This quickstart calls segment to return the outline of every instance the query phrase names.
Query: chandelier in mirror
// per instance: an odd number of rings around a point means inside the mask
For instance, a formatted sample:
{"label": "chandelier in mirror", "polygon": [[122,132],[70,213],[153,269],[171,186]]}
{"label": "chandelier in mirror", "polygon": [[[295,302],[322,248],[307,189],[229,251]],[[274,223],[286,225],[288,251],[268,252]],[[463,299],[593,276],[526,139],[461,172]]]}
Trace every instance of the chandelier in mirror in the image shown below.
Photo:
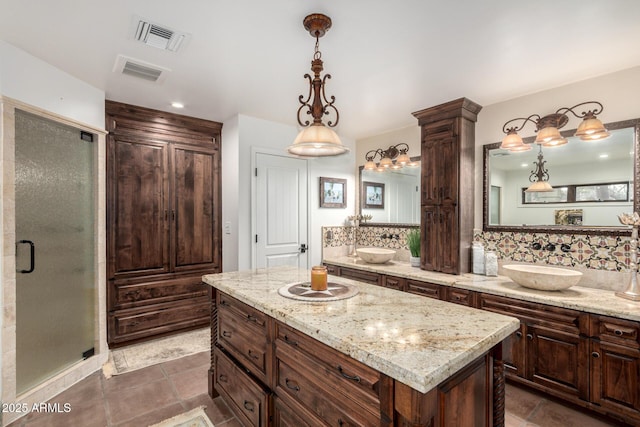
{"label": "chandelier in mirror", "polygon": [[[531,150],[531,144],[525,144],[517,132],[523,129],[529,121],[536,126],[537,135],[534,143],[548,147],[565,145],[569,141],[558,131],[567,124],[569,120],[568,112],[583,120],[578,127],[575,135],[584,141],[594,141],[603,139],[609,136],[609,133],[597,116],[603,112],[603,105],[596,101],[587,101],[571,107],[561,107],[554,113],[543,116],[534,113],[528,117],[511,119],[503,125],[503,131],[506,135],[502,141],[500,148],[514,152]],[[576,114],[576,108],[587,106],[591,108]]]}
{"label": "chandelier in mirror", "polygon": [[[293,144],[288,147],[288,152],[299,156],[312,157],[332,156],[345,153],[350,150],[343,145],[335,131],[331,128],[337,126],[339,119],[339,113],[334,104],[335,99],[332,95],[328,101],[325,94],[325,86],[326,80],[331,78],[331,74],[320,75],[323,70],[323,63],[319,46],[319,39],[328,31],[332,24],[331,18],[322,14],[312,14],[305,17],[303,21],[304,28],[316,39],[314,54],[311,64],[311,69],[314,75],[313,80],[309,74],[303,75],[309,81],[309,91],[306,100],[302,94],[299,98],[300,106],[297,113],[297,119],[300,126],[304,127],[297,136]],[[322,122],[322,117],[331,113],[335,113],[335,121],[328,121],[326,125]],[[303,112],[313,117],[313,121],[303,120],[301,116]]]}
{"label": "chandelier in mirror", "polygon": [[530,174],[529,181],[533,183],[524,191],[526,192],[549,192],[554,191],[552,187],[549,183],[549,176],[548,169],[545,168],[545,163],[547,162],[543,159],[542,148],[542,144],[539,147],[539,153],[537,157],[537,162],[534,162],[535,169],[531,171],[531,176]]}
{"label": "chandelier in mirror", "polygon": [[[368,151],[365,156],[366,162],[364,166],[364,170],[374,170],[382,172],[391,169],[400,169],[405,166],[416,166],[417,162],[412,162],[408,154],[409,147],[405,142],[390,146],[387,150],[378,149]],[[380,157],[380,160],[377,164],[375,161],[376,157]]]}

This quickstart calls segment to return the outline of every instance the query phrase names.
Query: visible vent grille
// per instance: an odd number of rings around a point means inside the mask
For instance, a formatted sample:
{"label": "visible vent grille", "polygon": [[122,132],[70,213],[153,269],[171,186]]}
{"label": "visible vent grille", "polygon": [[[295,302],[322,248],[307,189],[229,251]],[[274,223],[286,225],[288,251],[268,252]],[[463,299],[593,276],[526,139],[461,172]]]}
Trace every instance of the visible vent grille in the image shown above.
{"label": "visible vent grille", "polygon": [[114,68],[114,72],[118,72],[135,77],[154,82],[161,83],[164,79],[169,69],[134,59],[122,55],[118,55]]}
{"label": "visible vent grille", "polygon": [[133,24],[133,35],[134,39],[147,45],[166,50],[177,52],[185,43],[189,38],[191,34],[177,31],[155,23],[153,23],[146,19],[134,15]]}

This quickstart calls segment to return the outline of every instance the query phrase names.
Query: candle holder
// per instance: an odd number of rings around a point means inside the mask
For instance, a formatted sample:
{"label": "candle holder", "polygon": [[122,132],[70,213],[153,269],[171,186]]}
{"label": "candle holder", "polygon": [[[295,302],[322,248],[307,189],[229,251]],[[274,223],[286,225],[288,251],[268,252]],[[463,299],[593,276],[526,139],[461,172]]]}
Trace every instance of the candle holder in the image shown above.
{"label": "candle holder", "polygon": [[623,214],[619,215],[619,221],[623,224],[632,226],[632,230],[630,242],[630,259],[629,268],[631,275],[630,283],[625,291],[615,292],[615,295],[619,297],[635,301],[640,301],[640,289],[638,285],[637,274],[638,265],[637,262],[638,231],[638,227],[640,224],[640,216],[635,212],[632,214]]}

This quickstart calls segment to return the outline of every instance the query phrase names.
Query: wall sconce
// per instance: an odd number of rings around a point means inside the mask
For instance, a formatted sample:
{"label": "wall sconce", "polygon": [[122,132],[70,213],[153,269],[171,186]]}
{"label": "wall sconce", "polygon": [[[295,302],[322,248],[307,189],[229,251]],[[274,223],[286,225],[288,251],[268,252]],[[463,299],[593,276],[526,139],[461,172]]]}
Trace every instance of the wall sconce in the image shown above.
{"label": "wall sconce", "polygon": [[552,187],[549,183],[549,178],[548,170],[544,168],[546,161],[543,160],[542,145],[539,145],[539,153],[537,157],[537,162],[534,162],[536,169],[531,171],[531,176],[530,174],[529,181],[533,183],[524,191],[526,192],[549,192],[554,191]]}
{"label": "wall sconce", "polygon": [[[314,75],[313,80],[309,74],[305,74],[304,78],[308,79],[309,85],[309,92],[306,100],[303,100],[303,95],[299,95],[299,101],[302,105],[298,108],[297,117],[299,125],[304,127],[297,136],[292,145],[288,147],[288,152],[296,155],[310,157],[332,156],[342,154],[349,151],[348,147],[343,146],[337,134],[331,128],[337,126],[339,119],[339,112],[334,105],[335,97],[331,96],[330,101],[325,98],[325,81],[331,78],[331,74],[327,74],[321,79],[320,74],[323,70],[323,63],[319,49],[319,39],[328,31],[332,24],[331,20],[328,16],[321,14],[312,14],[305,17],[303,21],[304,28],[316,39],[314,55],[310,65]],[[330,110],[334,111],[336,117],[335,122],[328,121],[326,126],[322,121],[322,116],[329,114]],[[306,107],[306,114],[313,116],[313,123],[301,120],[301,113]]]}
{"label": "wall sconce", "polygon": [[[593,141],[603,139],[610,135],[602,123],[596,116],[602,113],[603,107],[601,103],[594,101],[587,101],[569,108],[565,107],[560,108],[554,113],[542,117],[537,114],[533,114],[526,118],[517,118],[510,120],[503,125],[503,131],[506,135],[501,144],[500,148],[507,149],[514,152],[523,151],[527,151],[531,149],[530,144],[525,144],[517,132],[523,129],[527,122],[535,123],[537,135],[534,143],[548,147],[563,145],[569,141],[561,135],[559,130],[567,124],[569,120],[568,113],[572,113],[575,117],[584,119],[578,127],[575,135],[584,141]],[[583,105],[593,105],[595,109],[584,111],[578,114],[573,110]],[[519,125],[509,127],[509,124],[522,121]]]}
{"label": "wall sconce", "polygon": [[[407,154],[409,147],[406,143],[400,143],[389,147],[387,150],[378,149],[367,152],[365,156],[366,162],[364,166],[364,170],[376,170],[381,172],[390,169],[400,169],[405,166],[414,166],[416,165]],[[379,163],[375,163],[375,159],[378,155],[380,159]]]}

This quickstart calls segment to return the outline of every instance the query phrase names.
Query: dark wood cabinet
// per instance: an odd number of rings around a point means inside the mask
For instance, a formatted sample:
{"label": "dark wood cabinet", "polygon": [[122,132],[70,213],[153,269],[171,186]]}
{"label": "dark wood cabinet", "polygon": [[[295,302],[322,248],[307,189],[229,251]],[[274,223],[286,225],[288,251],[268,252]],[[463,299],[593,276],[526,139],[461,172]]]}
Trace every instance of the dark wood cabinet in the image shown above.
{"label": "dark wood cabinet", "polygon": [[421,159],[422,163],[421,192],[421,269],[456,274],[470,272],[470,245],[473,235],[475,133],[474,128],[481,106],[465,98],[461,98],[441,105],[413,113],[418,120],[421,127]]}
{"label": "dark wood cabinet", "polygon": [[208,302],[207,289],[200,281],[203,274],[221,272],[220,143],[221,124],[114,102],[106,101],[107,151],[107,218],[108,342],[113,347],[172,332],[207,325],[209,315],[200,309]]}
{"label": "dark wood cabinet", "polygon": [[407,280],[403,278],[393,276],[383,275],[382,278],[382,286],[393,289],[401,291],[405,291],[407,284]]}
{"label": "dark wood cabinet", "polygon": [[440,285],[431,283],[408,279],[406,287],[407,292],[436,299],[444,299],[444,294],[445,288]]}

